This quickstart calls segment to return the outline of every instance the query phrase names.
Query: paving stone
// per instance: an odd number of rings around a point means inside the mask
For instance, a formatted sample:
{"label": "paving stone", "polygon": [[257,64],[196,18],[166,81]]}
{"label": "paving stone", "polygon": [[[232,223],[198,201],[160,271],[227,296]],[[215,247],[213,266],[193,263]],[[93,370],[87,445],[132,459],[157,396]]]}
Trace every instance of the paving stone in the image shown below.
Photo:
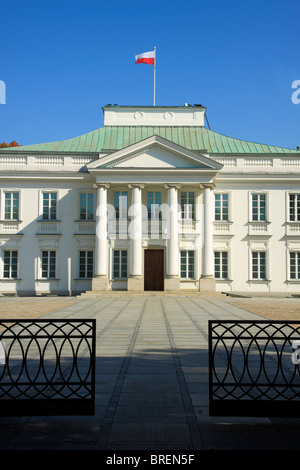
{"label": "paving stone", "polygon": [[97,322],[96,409],[94,416],[0,418],[0,449],[26,449],[30,450],[55,449],[158,450],[239,449],[298,449],[300,444],[300,419],[290,420],[262,418],[219,418],[209,416],[208,399],[208,320],[223,319],[257,319],[300,320],[300,299],[235,299],[219,295],[187,295],[181,294],[141,295],[111,293],[98,297],[0,298],[1,318],[33,318],[95,318]]}

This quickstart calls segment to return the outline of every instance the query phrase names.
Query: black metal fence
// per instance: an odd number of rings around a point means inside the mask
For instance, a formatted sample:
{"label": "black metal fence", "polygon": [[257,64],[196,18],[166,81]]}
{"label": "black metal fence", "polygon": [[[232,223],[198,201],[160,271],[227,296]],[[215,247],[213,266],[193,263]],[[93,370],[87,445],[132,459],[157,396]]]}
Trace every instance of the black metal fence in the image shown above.
{"label": "black metal fence", "polygon": [[95,320],[8,320],[2,319],[0,323],[0,416],[51,415],[89,415],[94,414],[95,397]]}
{"label": "black metal fence", "polygon": [[300,372],[299,368],[300,322],[294,321],[248,321],[209,321],[209,407],[211,416],[300,417]]}

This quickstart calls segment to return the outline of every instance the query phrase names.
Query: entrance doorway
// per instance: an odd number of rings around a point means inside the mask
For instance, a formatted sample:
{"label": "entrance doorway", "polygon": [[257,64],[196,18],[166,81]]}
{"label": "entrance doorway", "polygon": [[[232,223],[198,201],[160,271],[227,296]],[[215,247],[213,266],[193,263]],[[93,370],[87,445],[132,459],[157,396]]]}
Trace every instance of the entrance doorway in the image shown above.
{"label": "entrance doorway", "polygon": [[157,250],[149,249],[145,250],[144,265],[144,291],[164,291],[164,250]]}

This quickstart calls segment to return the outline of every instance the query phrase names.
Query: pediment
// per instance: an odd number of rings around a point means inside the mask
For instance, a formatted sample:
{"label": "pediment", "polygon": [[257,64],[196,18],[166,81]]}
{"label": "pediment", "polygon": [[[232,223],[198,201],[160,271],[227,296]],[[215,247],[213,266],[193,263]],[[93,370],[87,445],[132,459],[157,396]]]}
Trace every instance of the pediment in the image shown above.
{"label": "pediment", "polygon": [[179,169],[194,169],[213,170],[217,171],[221,169],[222,165],[214,161],[207,156],[198,154],[184,147],[180,146],[158,136],[151,137],[111,154],[101,157],[87,165],[87,168],[92,170],[115,169],[121,170],[140,169],[166,170]]}

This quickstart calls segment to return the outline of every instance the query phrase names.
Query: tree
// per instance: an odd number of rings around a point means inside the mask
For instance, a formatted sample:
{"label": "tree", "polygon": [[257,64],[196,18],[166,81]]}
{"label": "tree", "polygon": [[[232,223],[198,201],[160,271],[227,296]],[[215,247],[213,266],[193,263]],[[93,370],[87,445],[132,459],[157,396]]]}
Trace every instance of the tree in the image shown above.
{"label": "tree", "polygon": [[14,139],[9,145],[9,147],[15,147],[19,146],[19,145]]}
{"label": "tree", "polygon": [[14,140],[9,144],[5,143],[6,142],[0,143],[0,148],[16,147],[20,145]]}

